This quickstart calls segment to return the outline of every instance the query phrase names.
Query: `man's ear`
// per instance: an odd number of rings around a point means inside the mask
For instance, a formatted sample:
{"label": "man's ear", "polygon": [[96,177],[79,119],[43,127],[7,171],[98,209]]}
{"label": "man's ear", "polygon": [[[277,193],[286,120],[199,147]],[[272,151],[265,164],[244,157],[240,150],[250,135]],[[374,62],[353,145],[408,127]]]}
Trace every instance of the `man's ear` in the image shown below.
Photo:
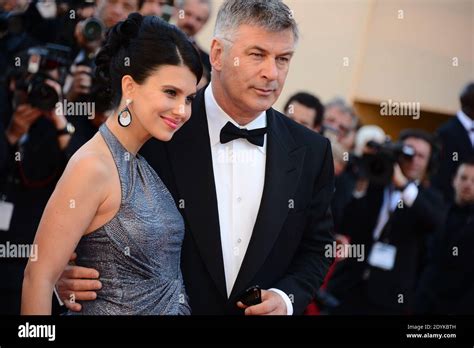
{"label": "man's ear", "polygon": [[216,38],[213,38],[211,43],[210,58],[210,62],[212,66],[212,69],[216,71],[221,71],[222,67],[222,63],[224,54],[224,47],[222,41]]}

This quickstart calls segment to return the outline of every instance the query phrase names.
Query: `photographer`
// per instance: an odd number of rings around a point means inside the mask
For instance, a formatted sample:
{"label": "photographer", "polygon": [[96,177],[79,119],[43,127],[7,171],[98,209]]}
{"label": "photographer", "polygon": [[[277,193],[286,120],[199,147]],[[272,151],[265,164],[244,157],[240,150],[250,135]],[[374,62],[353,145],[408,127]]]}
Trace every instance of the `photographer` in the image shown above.
{"label": "photographer", "polygon": [[433,241],[430,245],[430,260],[421,278],[416,300],[416,314],[444,314],[471,315],[474,311],[474,285],[472,279],[474,272],[472,260],[472,247],[474,240],[474,157],[460,163],[452,183],[454,190],[454,201],[449,208],[447,218],[441,234],[434,236]]}
{"label": "photographer", "polygon": [[[9,76],[11,116],[2,121],[7,125],[2,137],[5,146],[2,150],[6,157],[1,173],[0,192],[3,205],[1,238],[15,245],[27,245],[33,242],[34,236],[44,208],[66,164],[64,149],[68,146],[73,130],[66,120],[58,103],[62,98],[61,84],[64,78],[68,52],[67,48],[55,45],[29,48],[26,54],[21,54],[22,62],[27,62],[11,72]],[[2,281],[0,285],[0,314],[19,314],[20,298],[23,271],[28,258],[24,257],[2,259],[0,270]],[[4,207],[11,207],[8,211]]]}
{"label": "photographer", "polygon": [[353,198],[345,210],[340,232],[349,238],[351,244],[364,247],[364,258],[348,257],[337,264],[327,287],[328,291],[340,301],[340,305],[330,310],[331,314],[406,314],[411,312],[418,278],[425,262],[425,251],[427,236],[439,229],[444,220],[443,213],[444,204],[440,193],[430,187],[429,178],[436,165],[437,147],[432,135],[421,130],[405,130],[400,137],[400,144],[387,144],[375,148],[373,156],[366,163],[366,179],[367,185],[357,185]]}
{"label": "photographer", "polygon": [[80,114],[68,115],[68,120],[74,125],[75,133],[65,153],[69,158],[98,131],[99,126],[105,121],[110,110],[108,92],[101,82],[93,78],[95,69],[95,56],[103,44],[106,32],[113,25],[127,17],[129,13],[136,11],[139,5],[139,0],[121,0],[117,1],[105,0],[98,0],[96,5],[96,1],[80,0],[78,5],[82,10],[80,19],[75,28],[74,35],[80,50],[75,57],[69,71],[64,88],[67,103],[93,106],[93,114]]}

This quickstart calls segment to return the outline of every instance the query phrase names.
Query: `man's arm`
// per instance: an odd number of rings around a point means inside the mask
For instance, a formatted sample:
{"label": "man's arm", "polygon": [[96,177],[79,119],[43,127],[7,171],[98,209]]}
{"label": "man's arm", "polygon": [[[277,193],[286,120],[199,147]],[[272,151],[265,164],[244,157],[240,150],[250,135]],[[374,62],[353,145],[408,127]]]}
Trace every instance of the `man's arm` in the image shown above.
{"label": "man's arm", "polygon": [[330,207],[330,202],[334,192],[334,173],[333,162],[330,144],[326,139],[326,148],[324,154],[323,166],[314,184],[312,197],[309,209],[309,213],[308,222],[297,252],[286,274],[274,287],[283,291],[293,300],[293,310],[294,314],[302,314],[307,305],[314,297],[322,283],[331,263],[333,262],[333,257],[325,257],[325,246],[330,244],[334,241],[332,233],[333,223]]}

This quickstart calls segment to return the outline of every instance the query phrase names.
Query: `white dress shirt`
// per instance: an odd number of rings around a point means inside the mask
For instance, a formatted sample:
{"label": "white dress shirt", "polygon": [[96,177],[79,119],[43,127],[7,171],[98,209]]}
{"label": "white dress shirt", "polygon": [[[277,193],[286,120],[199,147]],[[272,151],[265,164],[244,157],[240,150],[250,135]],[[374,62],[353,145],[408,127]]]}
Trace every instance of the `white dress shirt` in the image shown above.
{"label": "white dress shirt", "polygon": [[[252,144],[245,139],[236,139],[225,144],[220,144],[220,131],[228,121],[240,128],[245,128],[249,130],[266,127],[267,123],[265,111],[250,123],[242,127],[223,111],[214,98],[212,91],[212,83],[205,89],[205,107],[207,116],[214,176],[217,199],[221,241],[226,283],[227,295],[230,296],[250,241],[260,206],[265,180],[265,172],[267,135],[264,136],[264,145],[260,147]],[[287,314],[291,315],[293,311],[292,303],[285,293],[277,289],[269,289],[279,294],[285,301],[287,308]]]}
{"label": "white dress shirt", "polygon": [[474,148],[474,120],[470,119],[461,109],[457,113],[457,117],[458,119],[466,130],[470,139],[472,145]]}

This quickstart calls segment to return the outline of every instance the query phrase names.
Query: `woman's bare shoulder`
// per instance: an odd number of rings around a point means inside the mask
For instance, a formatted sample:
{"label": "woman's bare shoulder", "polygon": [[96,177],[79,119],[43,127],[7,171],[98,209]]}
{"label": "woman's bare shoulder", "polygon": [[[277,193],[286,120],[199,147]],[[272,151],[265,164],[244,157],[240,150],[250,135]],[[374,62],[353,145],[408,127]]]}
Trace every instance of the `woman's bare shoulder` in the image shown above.
{"label": "woman's bare shoulder", "polygon": [[109,177],[114,165],[112,156],[106,144],[99,134],[97,134],[75,152],[68,162],[64,175],[69,175],[73,174],[75,178],[86,180],[97,180],[101,183]]}

